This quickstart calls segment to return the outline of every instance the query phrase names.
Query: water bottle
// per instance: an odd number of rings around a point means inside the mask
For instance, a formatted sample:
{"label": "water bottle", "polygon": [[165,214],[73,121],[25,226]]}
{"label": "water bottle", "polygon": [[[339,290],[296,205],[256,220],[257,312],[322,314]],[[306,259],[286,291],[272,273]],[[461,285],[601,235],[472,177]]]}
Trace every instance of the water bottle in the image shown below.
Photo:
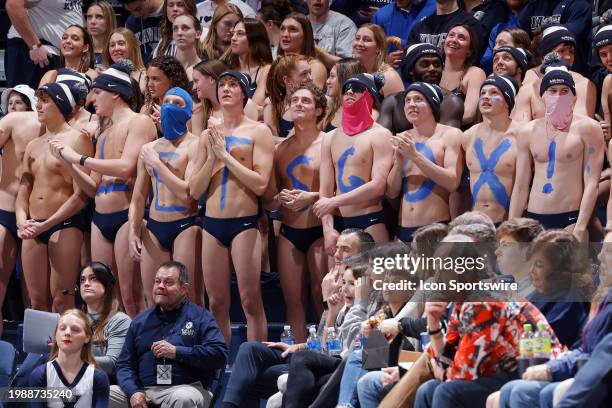
{"label": "water bottle", "polygon": [[533,356],[533,345],[532,328],[531,324],[523,324],[523,332],[521,335],[519,345],[519,357],[518,361],[519,365],[519,375],[522,375],[530,365],[530,360]]}
{"label": "water bottle", "polygon": [[316,328],[312,325],[309,329],[309,336],[307,340],[307,346],[308,350],[316,351],[318,352],[322,352],[322,349],[321,340],[317,334],[316,332]]}
{"label": "water bottle", "polygon": [[327,346],[327,352],[329,356],[339,356],[341,353],[341,347],[340,340],[337,338],[334,327],[328,327],[328,332],[326,344]]}
{"label": "water bottle", "polygon": [[354,339],[353,344],[353,351],[356,352],[361,351],[362,349],[362,343],[361,338],[358,337]]}
{"label": "water bottle", "polygon": [[538,323],[538,329],[534,336],[533,341],[533,357],[535,361],[532,363],[538,364],[542,364],[549,361],[551,353],[551,339],[549,334],[545,323]]}
{"label": "water bottle", "polygon": [[284,325],[284,330],[281,335],[281,342],[286,344],[289,345],[294,345],[295,343],[295,339],[291,330],[291,327],[288,325]]}

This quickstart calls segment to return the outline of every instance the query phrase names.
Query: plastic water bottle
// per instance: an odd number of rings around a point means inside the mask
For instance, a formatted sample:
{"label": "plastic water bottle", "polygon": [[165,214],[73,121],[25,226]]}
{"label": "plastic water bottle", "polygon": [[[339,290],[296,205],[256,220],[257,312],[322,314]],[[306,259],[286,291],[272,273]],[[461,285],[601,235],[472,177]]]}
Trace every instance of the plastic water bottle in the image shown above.
{"label": "plastic water bottle", "polygon": [[[547,330],[546,324],[542,323],[538,323],[538,330],[535,334],[533,340],[533,354],[534,358],[539,360],[546,361],[550,360],[551,350],[551,340],[550,335]],[[539,361],[537,362],[540,364],[543,362]]]}
{"label": "plastic water bottle", "polygon": [[281,342],[286,344],[289,345],[294,345],[295,343],[295,339],[293,334],[289,325],[284,325],[284,330],[281,335]]}
{"label": "plastic water bottle", "polygon": [[334,327],[330,327],[326,330],[328,330],[327,340],[326,342],[328,355],[333,356],[339,356],[341,353],[341,347],[340,340],[337,338]]}
{"label": "plastic water bottle", "polygon": [[353,351],[356,352],[362,350],[362,342],[360,337],[358,337],[354,339],[353,344]]}
{"label": "plastic water bottle", "polygon": [[320,337],[318,336],[316,332],[316,328],[312,325],[309,329],[309,335],[307,341],[307,346],[308,350],[316,351],[318,352],[322,352],[322,348],[321,341]]}
{"label": "plastic water bottle", "polygon": [[529,359],[529,358],[533,357],[533,341],[532,328],[531,324],[523,324],[523,333],[521,334],[519,348],[520,357]]}

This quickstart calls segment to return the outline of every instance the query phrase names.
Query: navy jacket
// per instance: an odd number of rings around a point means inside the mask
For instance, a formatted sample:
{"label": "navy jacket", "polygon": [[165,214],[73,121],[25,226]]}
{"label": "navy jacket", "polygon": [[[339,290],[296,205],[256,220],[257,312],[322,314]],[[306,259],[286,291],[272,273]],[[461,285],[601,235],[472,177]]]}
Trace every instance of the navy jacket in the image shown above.
{"label": "navy jacket", "polygon": [[163,359],[156,359],[151,350],[152,343],[164,339],[176,347],[176,359],[165,359],[165,364],[172,364],[172,385],[190,384],[201,380],[203,386],[207,387],[216,370],[225,367],[228,354],[227,346],[214,318],[207,310],[188,301],[183,301],[175,310],[163,312],[157,307],[147,310],[134,318],[127,334],[124,346],[116,364],[116,372],[117,382],[129,399],[133,394],[147,386],[157,386],[157,364],[164,364]]}
{"label": "navy jacket", "polygon": [[371,23],[381,26],[384,30],[387,36],[396,36],[400,38],[405,48],[409,35],[415,23],[436,12],[435,0],[424,0],[420,3],[412,6],[409,11],[401,9],[394,2],[383,7],[372,16]]}
{"label": "navy jacket", "polygon": [[591,321],[586,324],[582,333],[582,345],[559,359],[553,360],[546,364],[550,365],[553,381],[562,381],[575,375],[577,371],[577,360],[582,357],[588,358],[597,346],[604,338],[607,334],[612,332],[612,291],[609,290],[606,297],[599,303],[595,314]]}
{"label": "navy jacket", "polygon": [[130,14],[124,26],[133,32],[140,46],[143,61],[146,66],[151,59],[152,59],[154,51],[161,39],[161,30],[160,26],[162,21],[162,14],[146,17],[148,18],[136,18]]}
{"label": "navy jacket", "polygon": [[593,2],[586,0],[540,0],[533,1],[526,5],[522,11],[519,18],[519,27],[523,29],[532,35],[533,30],[552,23],[557,24],[562,24],[576,36],[577,43],[576,50],[576,59],[572,69],[586,75],[588,74],[587,63],[591,47],[592,7]]}

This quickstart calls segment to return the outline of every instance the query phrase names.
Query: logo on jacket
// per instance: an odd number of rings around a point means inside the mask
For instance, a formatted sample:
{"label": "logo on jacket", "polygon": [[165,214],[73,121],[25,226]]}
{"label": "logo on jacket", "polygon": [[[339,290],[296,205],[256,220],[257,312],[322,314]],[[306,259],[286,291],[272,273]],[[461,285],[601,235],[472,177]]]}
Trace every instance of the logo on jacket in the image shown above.
{"label": "logo on jacket", "polygon": [[195,332],[195,331],[193,328],[193,323],[190,321],[185,324],[185,328],[181,331],[182,336],[193,336]]}

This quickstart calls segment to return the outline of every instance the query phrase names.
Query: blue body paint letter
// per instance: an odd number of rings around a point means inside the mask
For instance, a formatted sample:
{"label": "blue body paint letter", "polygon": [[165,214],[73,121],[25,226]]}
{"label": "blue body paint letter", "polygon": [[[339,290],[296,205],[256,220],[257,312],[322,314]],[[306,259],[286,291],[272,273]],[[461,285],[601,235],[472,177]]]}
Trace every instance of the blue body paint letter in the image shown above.
{"label": "blue body paint letter", "polygon": [[313,158],[303,155],[299,155],[291,161],[288,165],[286,169],[286,173],[288,177],[291,181],[295,189],[298,189],[303,191],[310,192],[309,188],[304,184],[297,179],[293,174],[294,168],[300,165],[305,165],[311,162]]}
{"label": "blue body paint letter", "polygon": [[[548,153],[548,160],[549,160],[547,168],[547,179],[551,179],[554,173],[556,150],[556,141],[552,140],[550,143]],[[551,183],[546,183],[541,190],[545,194],[549,194],[554,191],[553,187]]]}
{"label": "blue body paint letter", "polygon": [[[403,189],[405,192],[403,198],[408,202],[416,202],[421,201],[428,197],[431,193],[436,184],[432,179],[426,179],[420,187],[415,192],[408,192],[408,175],[404,173],[404,184]],[[430,147],[424,143],[418,142],[415,145],[416,150],[424,155],[429,160],[434,163],[436,163],[434,154]],[[404,160],[404,168],[409,164],[409,160]]]}
{"label": "blue body paint letter", "polygon": [[[227,188],[227,184],[229,176],[229,170],[227,166],[224,166],[222,177],[221,185],[220,208],[223,211],[226,205]],[[250,145],[251,141],[250,139],[233,136],[225,136],[226,146],[226,151],[229,153],[234,146],[239,145]]]}
{"label": "blue body paint letter", "polygon": [[474,144],[474,149],[481,168],[481,174],[474,185],[472,195],[472,208],[475,204],[480,190],[484,183],[488,185],[496,200],[507,212],[509,208],[510,200],[504,186],[499,179],[494,170],[502,155],[510,149],[511,143],[508,139],[504,139],[491,153],[490,157],[487,159],[484,153],[482,139],[477,138]]}
{"label": "blue body paint letter", "polygon": [[353,146],[344,151],[338,160],[338,169],[337,182],[338,188],[341,193],[347,193],[353,190],[366,183],[366,181],[357,176],[352,175],[348,176],[349,184],[345,185],[343,181],[344,175],[344,168],[346,164],[347,159],[355,154],[355,147]]}
{"label": "blue body paint letter", "polygon": [[[171,212],[182,212],[187,211],[187,208],[183,206],[164,206],[159,203],[158,199],[159,187],[159,183],[164,184],[163,181],[160,181],[157,172],[153,169],[153,176],[155,179],[155,199],[154,203],[156,211]],[[167,157],[169,162],[180,157],[176,152],[158,152],[160,160],[165,157]]]}

